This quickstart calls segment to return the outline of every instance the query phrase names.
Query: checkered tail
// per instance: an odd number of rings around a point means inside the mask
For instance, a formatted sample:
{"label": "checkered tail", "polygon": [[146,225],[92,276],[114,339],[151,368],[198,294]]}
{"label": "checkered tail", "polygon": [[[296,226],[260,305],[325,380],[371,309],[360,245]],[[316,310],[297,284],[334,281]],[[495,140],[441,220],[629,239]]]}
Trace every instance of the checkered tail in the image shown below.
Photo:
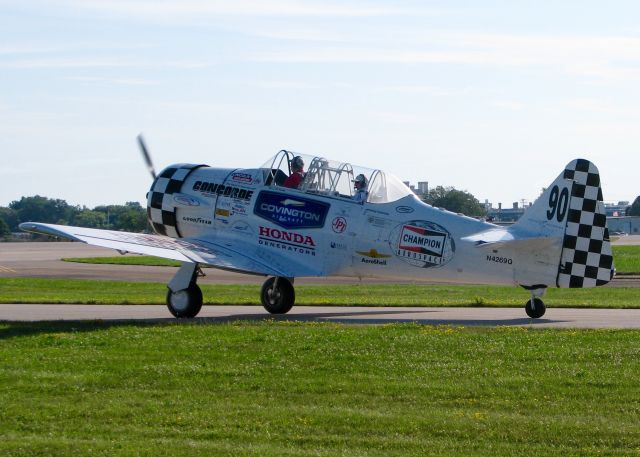
{"label": "checkered tail", "polygon": [[557,286],[565,288],[582,288],[599,286],[608,283],[614,276],[614,268],[612,252],[607,226],[599,173],[595,165],[585,159],[577,159],[568,164],[564,172],[564,179],[573,181],[571,188],[568,213],[557,279]]}

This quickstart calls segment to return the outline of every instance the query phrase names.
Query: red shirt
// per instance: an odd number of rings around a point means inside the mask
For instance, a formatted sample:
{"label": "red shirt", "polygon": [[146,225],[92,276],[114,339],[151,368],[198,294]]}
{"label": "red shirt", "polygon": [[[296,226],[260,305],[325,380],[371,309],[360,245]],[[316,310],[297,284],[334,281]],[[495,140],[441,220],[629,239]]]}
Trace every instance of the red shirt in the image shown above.
{"label": "red shirt", "polygon": [[297,172],[293,172],[284,182],[283,185],[284,187],[293,188],[299,188],[300,185],[303,180],[303,173],[301,172],[295,171]]}

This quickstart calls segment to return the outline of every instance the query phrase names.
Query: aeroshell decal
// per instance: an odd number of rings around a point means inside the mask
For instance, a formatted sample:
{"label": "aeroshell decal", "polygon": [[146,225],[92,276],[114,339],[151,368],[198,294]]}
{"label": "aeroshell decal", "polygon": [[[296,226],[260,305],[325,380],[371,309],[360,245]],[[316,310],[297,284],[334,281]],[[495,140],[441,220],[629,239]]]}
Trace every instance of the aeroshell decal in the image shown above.
{"label": "aeroshell decal", "polygon": [[294,196],[268,191],[261,191],[254,206],[254,214],[281,227],[289,229],[296,229],[323,228],[330,204],[309,199],[304,197]]}
{"label": "aeroshell decal", "polygon": [[444,227],[429,221],[416,220],[399,225],[392,230],[389,243],[395,255],[402,260],[414,266],[424,268],[439,267],[444,265],[452,259],[455,253],[455,244],[450,234]]}

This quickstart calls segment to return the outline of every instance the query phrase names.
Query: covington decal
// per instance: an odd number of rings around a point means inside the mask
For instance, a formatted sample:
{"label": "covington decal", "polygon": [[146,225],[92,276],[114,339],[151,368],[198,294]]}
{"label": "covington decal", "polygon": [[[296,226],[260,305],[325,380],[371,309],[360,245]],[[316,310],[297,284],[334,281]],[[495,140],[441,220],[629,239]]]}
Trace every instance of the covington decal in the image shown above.
{"label": "covington decal", "polygon": [[284,250],[291,252],[315,256],[316,254],[315,249],[316,245],[312,237],[298,233],[290,232],[283,230],[259,226],[259,245]]}
{"label": "covington decal", "polygon": [[254,191],[236,187],[202,181],[196,181],[192,188],[194,191],[198,191],[204,194],[224,196],[236,199],[250,201]]}
{"label": "covington decal", "polygon": [[427,268],[441,266],[449,262],[454,255],[455,251],[455,244],[450,234],[444,227],[429,221],[412,221],[396,227],[392,232],[390,238],[390,245],[395,255],[406,262],[418,267]]}
{"label": "covington decal", "polygon": [[267,191],[263,191],[258,196],[254,209],[254,214],[279,226],[285,228],[323,228],[327,213],[330,206],[329,204],[300,197],[293,198],[277,193]]}

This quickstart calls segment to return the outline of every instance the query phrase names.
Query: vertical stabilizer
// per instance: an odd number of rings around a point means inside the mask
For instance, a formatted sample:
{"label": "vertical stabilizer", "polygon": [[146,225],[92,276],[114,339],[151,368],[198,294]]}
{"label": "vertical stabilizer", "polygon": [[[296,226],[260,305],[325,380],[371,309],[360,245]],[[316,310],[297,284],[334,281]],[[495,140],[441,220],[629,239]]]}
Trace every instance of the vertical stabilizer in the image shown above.
{"label": "vertical stabilizer", "polygon": [[[614,270],[612,251],[607,226],[599,173],[595,165],[585,159],[577,159],[568,164],[564,172],[564,180],[571,181],[569,207],[556,286],[566,288],[594,287],[606,284],[613,278]],[[562,190],[558,189],[557,207],[561,204],[560,197]]]}

